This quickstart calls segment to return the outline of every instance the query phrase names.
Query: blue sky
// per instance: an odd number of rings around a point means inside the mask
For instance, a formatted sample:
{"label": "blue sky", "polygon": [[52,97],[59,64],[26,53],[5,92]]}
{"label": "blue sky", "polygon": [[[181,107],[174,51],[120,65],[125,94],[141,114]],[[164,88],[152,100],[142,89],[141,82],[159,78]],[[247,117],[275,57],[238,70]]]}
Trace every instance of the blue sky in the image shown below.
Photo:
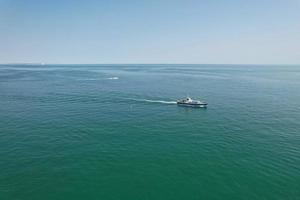
{"label": "blue sky", "polygon": [[300,0],[150,0],[146,1],[140,0],[56,0],[0,0],[0,63],[34,62],[55,63],[210,63],[281,64],[300,64]]}

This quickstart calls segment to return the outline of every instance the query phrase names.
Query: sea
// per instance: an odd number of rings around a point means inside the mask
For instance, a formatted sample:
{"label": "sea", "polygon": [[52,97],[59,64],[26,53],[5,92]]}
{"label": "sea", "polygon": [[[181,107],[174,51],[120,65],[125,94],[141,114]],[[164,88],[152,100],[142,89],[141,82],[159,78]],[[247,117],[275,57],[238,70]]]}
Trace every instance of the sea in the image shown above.
{"label": "sea", "polygon": [[[137,64],[108,65],[88,64],[49,65],[45,64],[1,64],[0,69],[0,200],[9,200],[159,200],[239,199],[260,200],[293,200],[300,199],[300,65],[219,65],[157,64],[153,65]],[[187,97],[208,102],[208,108],[189,108],[176,105],[176,100]]]}

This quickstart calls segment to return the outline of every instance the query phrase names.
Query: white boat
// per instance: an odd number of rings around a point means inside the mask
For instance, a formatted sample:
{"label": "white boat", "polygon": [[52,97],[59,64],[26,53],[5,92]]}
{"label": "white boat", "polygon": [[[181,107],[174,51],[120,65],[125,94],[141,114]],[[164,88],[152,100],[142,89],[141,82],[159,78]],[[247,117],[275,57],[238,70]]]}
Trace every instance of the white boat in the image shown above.
{"label": "white boat", "polygon": [[205,107],[203,108],[207,107],[208,104],[205,102],[203,102],[198,100],[194,100],[189,97],[187,97],[187,98],[179,100],[177,100],[177,105],[182,106],[197,107]]}

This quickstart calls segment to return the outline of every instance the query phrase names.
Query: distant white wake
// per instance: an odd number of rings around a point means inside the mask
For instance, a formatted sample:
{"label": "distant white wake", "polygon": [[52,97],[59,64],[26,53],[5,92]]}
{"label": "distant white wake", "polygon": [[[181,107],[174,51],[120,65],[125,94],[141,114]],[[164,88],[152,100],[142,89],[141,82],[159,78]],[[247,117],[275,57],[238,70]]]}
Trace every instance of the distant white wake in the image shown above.
{"label": "distant white wake", "polygon": [[110,77],[106,79],[115,80],[119,79],[119,77],[118,77]]}
{"label": "distant white wake", "polygon": [[156,100],[142,99],[134,99],[130,98],[130,100],[142,102],[156,103],[167,104],[176,104],[176,101],[170,101]]}
{"label": "distant white wake", "polygon": [[78,79],[76,80],[83,81],[91,81],[102,80],[106,79],[104,80],[117,80],[120,78],[118,77],[110,77],[106,78],[84,78]]}

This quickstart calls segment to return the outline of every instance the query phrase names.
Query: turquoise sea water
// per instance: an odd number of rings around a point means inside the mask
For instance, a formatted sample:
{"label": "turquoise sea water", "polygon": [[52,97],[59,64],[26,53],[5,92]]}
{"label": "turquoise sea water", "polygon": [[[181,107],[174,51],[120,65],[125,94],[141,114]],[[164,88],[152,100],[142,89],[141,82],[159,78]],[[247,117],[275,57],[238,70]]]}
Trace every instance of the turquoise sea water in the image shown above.
{"label": "turquoise sea water", "polygon": [[[0,200],[29,200],[124,199],[187,199],[300,199],[300,66],[228,65],[0,65]],[[208,109],[198,109],[179,107],[173,101],[188,95],[209,102]]]}

